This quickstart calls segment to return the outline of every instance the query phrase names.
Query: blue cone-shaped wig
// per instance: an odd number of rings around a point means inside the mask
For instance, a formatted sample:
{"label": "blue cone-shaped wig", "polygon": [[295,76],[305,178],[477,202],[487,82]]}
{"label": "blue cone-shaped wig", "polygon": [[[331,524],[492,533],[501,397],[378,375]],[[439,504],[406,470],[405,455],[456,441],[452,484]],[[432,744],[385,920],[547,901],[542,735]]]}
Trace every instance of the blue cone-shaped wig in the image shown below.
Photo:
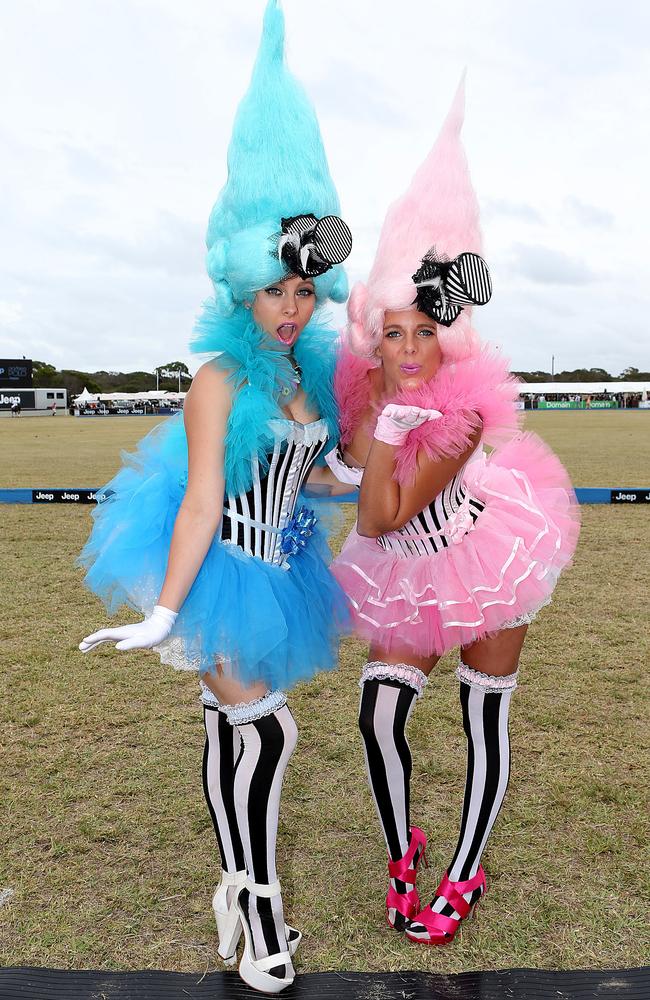
{"label": "blue cone-shaped wig", "polygon": [[[269,0],[265,13],[261,42],[250,85],[237,111],[228,152],[228,178],[211,212],[207,233],[207,271],[214,284],[217,307],[223,315],[230,315],[236,304],[252,298],[257,291],[287,276],[277,256],[275,238],[281,231],[281,219],[311,213],[318,217],[339,213],[339,201],[330,173],[315,111],[302,87],[289,71],[284,59],[284,17],[277,0]],[[314,279],[317,299],[321,302],[328,298],[341,302],[347,298],[347,279],[341,265],[337,265]]]}

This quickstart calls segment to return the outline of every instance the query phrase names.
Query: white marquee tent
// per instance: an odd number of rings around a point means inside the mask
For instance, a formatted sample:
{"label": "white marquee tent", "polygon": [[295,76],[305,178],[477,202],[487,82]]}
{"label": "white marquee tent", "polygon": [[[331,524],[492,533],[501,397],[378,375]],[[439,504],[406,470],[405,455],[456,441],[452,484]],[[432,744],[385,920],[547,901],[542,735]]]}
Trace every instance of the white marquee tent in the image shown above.
{"label": "white marquee tent", "polygon": [[625,394],[650,393],[650,382],[610,381],[612,382],[559,382],[537,383],[522,383],[520,392],[524,394],[543,395],[549,394],[570,395],[598,395],[606,392],[610,395],[621,393]]}
{"label": "white marquee tent", "polygon": [[118,402],[158,401],[163,402],[174,402],[185,399],[186,392],[175,392],[160,390],[153,390],[129,393],[125,392],[115,392],[91,394],[85,387],[83,391],[74,401],[75,405],[88,403],[107,402],[111,401]]}

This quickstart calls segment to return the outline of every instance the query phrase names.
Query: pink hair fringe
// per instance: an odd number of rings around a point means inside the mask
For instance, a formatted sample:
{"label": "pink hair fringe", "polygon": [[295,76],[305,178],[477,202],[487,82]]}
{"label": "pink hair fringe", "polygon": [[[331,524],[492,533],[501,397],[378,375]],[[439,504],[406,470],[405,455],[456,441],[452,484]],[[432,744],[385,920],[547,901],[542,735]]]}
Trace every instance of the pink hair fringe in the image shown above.
{"label": "pink hair fringe", "polygon": [[368,377],[369,371],[376,366],[370,359],[358,357],[349,350],[344,344],[340,351],[334,378],[334,392],[339,412],[340,442],[342,450],[348,445],[361,421],[362,415],[368,404],[370,387]]}

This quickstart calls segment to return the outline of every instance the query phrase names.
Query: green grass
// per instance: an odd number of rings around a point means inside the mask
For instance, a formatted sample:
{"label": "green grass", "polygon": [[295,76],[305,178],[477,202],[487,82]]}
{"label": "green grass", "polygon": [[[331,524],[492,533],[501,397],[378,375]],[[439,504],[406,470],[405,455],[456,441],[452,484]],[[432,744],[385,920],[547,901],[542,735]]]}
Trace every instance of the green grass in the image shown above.
{"label": "green grass", "polygon": [[[622,967],[646,963],[649,945],[646,916],[648,816],[647,719],[647,574],[642,565],[650,543],[648,512],[626,507],[587,507],[575,566],[560,582],[556,601],[530,630],[512,713],[513,769],[508,797],[484,858],[491,888],[478,916],[446,950],[411,946],[385,926],[381,907],[385,888],[385,855],[366,784],[356,724],[357,680],[365,649],[353,640],[344,643],[340,670],[293,691],[291,704],[302,734],[287,775],[278,843],[288,918],[306,934],[297,959],[298,970],[427,970],[445,972],[508,967]],[[0,888],[13,888],[14,897],[0,911],[0,963],[78,968],[163,968],[184,971],[219,968],[209,900],[218,876],[217,852],[201,789],[202,727],[194,677],[161,667],[154,654],[102,652],[82,658],[75,643],[105,619],[99,603],[84,590],[72,562],[88,532],[89,508],[4,506],[0,507],[2,576],[0,744]],[[431,869],[421,878],[424,895],[435,887],[455,844],[464,772],[463,742],[451,655],[441,663],[411,723],[410,740],[414,753],[413,820],[429,832]],[[4,486],[97,485],[117,468],[119,447],[132,445],[153,422],[143,418],[89,421],[58,419],[0,420]],[[565,459],[577,485],[648,485],[646,414],[534,414],[531,423]]]}
{"label": "green grass", "polygon": [[[120,450],[131,450],[140,438],[164,418],[148,417],[78,418],[59,416],[55,419],[43,418],[0,419],[0,444],[5,458],[0,469],[0,488],[54,486],[101,486],[118,469]],[[569,469],[576,486],[646,486],[650,477],[650,412],[632,410],[627,411],[538,411],[526,414],[525,429],[537,432],[556,450]]]}

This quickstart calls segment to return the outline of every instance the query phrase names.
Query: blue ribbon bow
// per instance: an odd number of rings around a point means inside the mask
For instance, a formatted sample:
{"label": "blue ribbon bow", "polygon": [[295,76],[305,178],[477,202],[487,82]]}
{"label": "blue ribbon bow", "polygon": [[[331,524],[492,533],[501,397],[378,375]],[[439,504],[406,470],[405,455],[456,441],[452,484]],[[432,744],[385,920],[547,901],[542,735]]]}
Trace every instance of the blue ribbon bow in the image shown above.
{"label": "blue ribbon bow", "polygon": [[308,541],[318,520],[311,509],[303,507],[287,523],[281,533],[280,549],[283,555],[293,556],[306,547]]}

